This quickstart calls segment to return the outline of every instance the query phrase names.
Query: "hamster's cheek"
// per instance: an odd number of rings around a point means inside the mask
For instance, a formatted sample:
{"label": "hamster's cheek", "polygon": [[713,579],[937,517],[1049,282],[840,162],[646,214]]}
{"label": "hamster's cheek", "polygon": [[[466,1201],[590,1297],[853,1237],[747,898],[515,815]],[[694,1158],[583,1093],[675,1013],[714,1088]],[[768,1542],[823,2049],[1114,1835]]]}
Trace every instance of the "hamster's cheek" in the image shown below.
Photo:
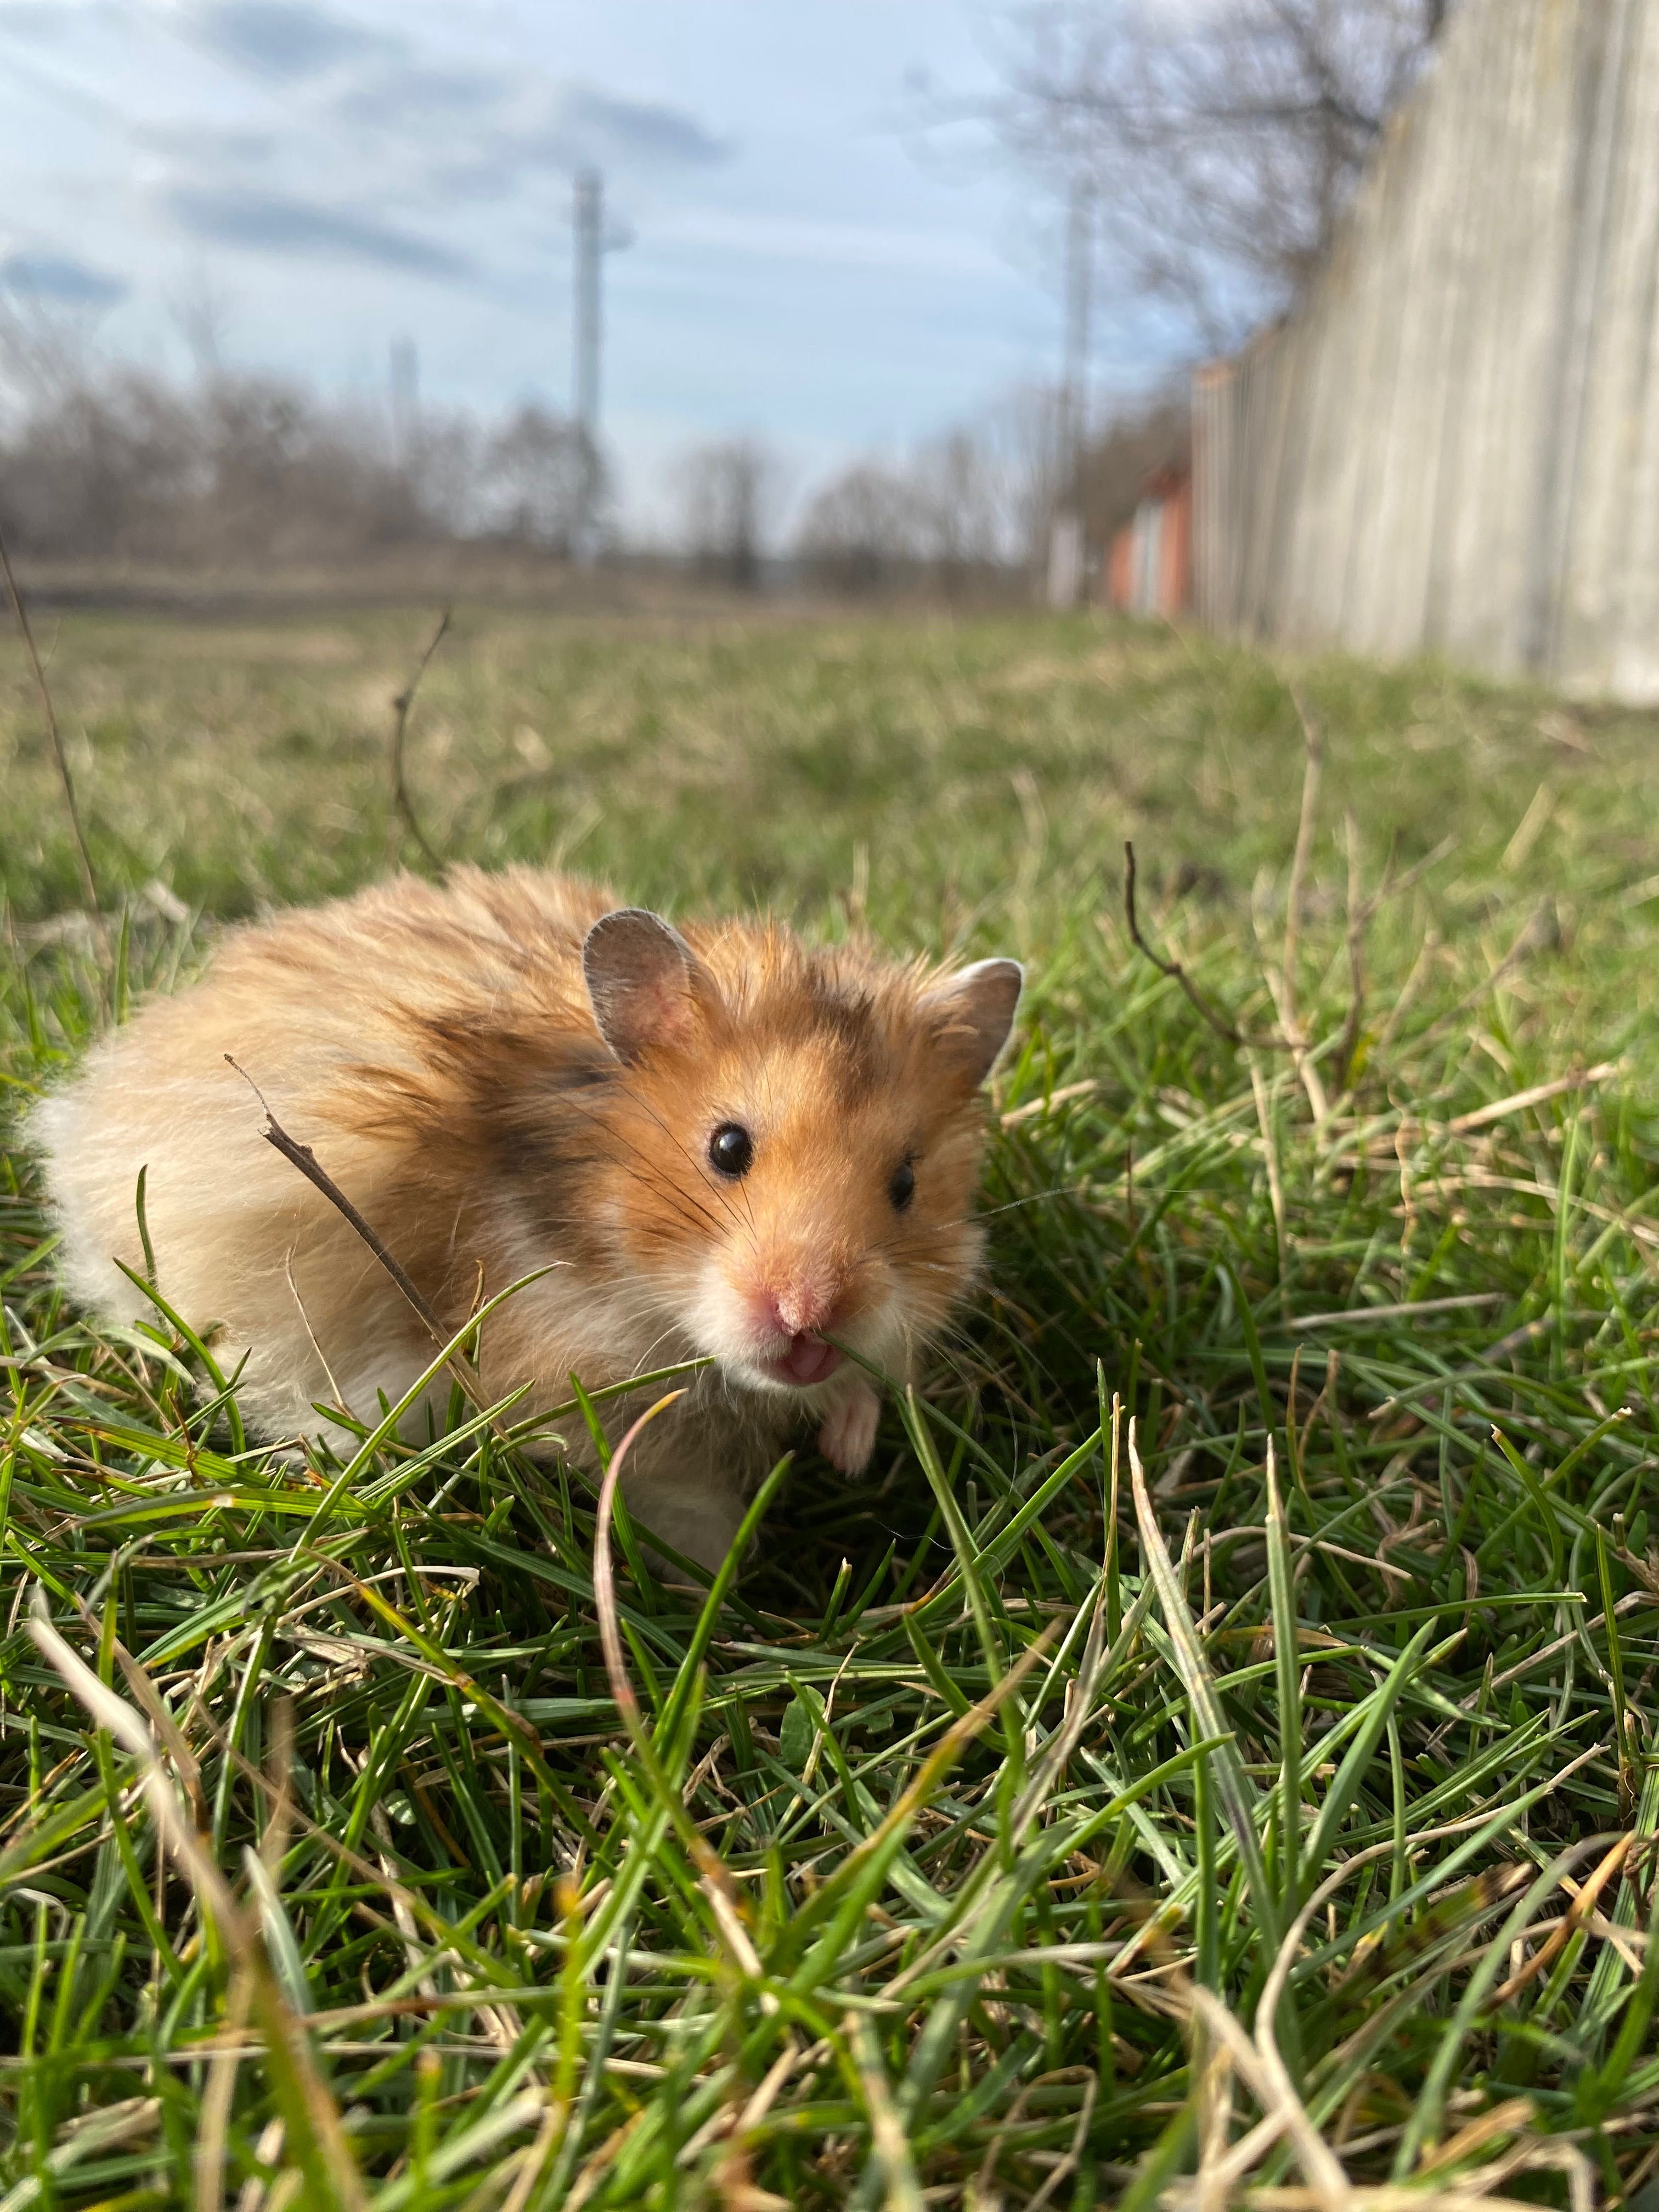
{"label": "hamster's cheek", "polygon": [[711,1255],[690,1270],[680,1304],[680,1322],[689,1338],[705,1353],[712,1355],[724,1364],[744,1365],[753,1355],[740,1302],[717,1255]]}
{"label": "hamster's cheek", "polygon": [[896,1374],[901,1369],[908,1340],[918,1320],[909,1286],[901,1277],[878,1304],[872,1307],[847,1334],[847,1340],[867,1359],[887,1373]]}

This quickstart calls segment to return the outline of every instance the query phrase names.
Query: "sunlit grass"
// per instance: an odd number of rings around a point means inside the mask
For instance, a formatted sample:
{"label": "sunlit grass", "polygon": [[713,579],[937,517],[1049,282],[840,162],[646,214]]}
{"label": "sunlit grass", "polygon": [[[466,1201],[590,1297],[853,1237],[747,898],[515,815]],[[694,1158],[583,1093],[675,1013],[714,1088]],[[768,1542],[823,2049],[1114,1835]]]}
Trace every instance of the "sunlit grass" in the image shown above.
{"label": "sunlit grass", "polygon": [[[580,1478],[530,1463],[457,1396],[450,1436],[303,1468],[250,1443],[180,1331],[100,1332],[61,1304],[32,1170],[10,1156],[0,1221],[6,1372],[0,1743],[3,2205],[963,2205],[1338,2202],[1342,2181],[1559,2203],[1641,2187],[1659,2156],[1656,1698],[1654,989],[1659,921],[1655,726],[1413,672],[1298,671],[1327,750],[1294,960],[1283,957],[1304,738],[1279,672],[1243,652],[1085,622],[628,631],[471,615],[431,669],[411,726],[411,769],[434,842],[483,859],[567,854],[653,902],[769,899],[825,933],[863,919],[894,945],[1012,951],[1030,963],[1020,1050],[997,1081],[993,1288],[948,1370],[887,1419],[871,1478],[848,1486],[805,1452],[782,1478],[753,1562],[716,1616],[618,1557],[617,1616],[645,1738],[630,1740],[611,1692],[592,1591],[593,1499]],[[221,917],[360,882],[398,850],[384,777],[388,704],[430,619],[412,614],[237,635],[78,619],[58,638],[52,672],[114,923],[106,939],[72,919],[77,876],[20,661],[3,663],[0,1080],[26,1098],[143,988],[190,971]],[[1145,926],[1249,1037],[1297,1028],[1306,1050],[1227,1045],[1129,944],[1120,902],[1121,839],[1137,839]],[[33,1608],[137,1718],[105,1729],[30,1628]],[[139,1729],[149,1731],[185,1840],[165,1857]],[[1452,848],[1354,935],[1348,912],[1443,844]]]}

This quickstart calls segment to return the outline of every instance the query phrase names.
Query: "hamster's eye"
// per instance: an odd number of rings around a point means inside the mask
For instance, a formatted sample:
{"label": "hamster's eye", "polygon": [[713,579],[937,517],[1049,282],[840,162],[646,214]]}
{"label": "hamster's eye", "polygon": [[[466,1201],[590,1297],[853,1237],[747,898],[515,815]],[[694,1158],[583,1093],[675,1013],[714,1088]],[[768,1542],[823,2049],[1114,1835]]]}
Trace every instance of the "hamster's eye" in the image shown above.
{"label": "hamster's eye", "polygon": [[738,1123],[726,1123],[718,1127],[710,1139],[708,1155],[711,1164],[719,1174],[732,1179],[741,1178],[751,1166],[753,1157],[753,1140],[749,1132]]}
{"label": "hamster's eye", "polygon": [[895,1171],[889,1184],[889,1197],[896,1211],[902,1212],[908,1206],[914,1195],[915,1178],[911,1163],[905,1161]]}

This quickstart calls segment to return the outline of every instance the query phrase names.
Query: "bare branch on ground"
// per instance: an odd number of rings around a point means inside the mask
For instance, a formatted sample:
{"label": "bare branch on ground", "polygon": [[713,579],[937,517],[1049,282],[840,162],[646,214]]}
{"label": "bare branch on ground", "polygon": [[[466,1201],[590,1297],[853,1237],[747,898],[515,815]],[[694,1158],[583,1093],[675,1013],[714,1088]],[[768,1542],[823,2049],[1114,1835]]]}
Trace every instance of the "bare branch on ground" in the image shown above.
{"label": "bare branch on ground", "polygon": [[405,780],[404,753],[408,720],[416,695],[428,666],[451,626],[453,608],[447,605],[407,684],[394,699],[390,763],[394,806],[430,867],[441,876],[446,866],[429,842],[418,819]]}

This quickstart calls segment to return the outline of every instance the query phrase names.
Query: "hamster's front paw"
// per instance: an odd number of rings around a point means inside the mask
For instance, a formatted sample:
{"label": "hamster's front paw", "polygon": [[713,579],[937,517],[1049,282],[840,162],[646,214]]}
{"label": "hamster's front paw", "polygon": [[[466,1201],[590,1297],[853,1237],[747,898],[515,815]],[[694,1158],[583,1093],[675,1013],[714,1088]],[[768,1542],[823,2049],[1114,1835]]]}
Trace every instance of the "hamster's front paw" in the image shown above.
{"label": "hamster's front paw", "polygon": [[868,1383],[860,1379],[850,1385],[831,1409],[819,1431],[818,1443],[821,1451],[840,1472],[850,1475],[858,1474],[866,1467],[874,1448],[879,1418],[879,1399]]}

